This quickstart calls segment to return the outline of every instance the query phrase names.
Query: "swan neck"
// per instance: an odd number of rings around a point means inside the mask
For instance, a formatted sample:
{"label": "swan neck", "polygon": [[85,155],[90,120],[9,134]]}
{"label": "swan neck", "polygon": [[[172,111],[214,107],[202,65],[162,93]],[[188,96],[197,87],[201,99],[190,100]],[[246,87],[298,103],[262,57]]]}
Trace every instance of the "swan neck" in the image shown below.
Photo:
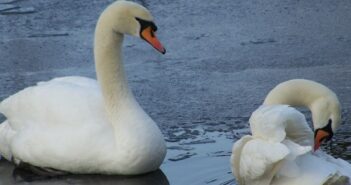
{"label": "swan neck", "polygon": [[105,24],[101,21],[99,21],[95,33],[95,41],[94,47],[95,63],[97,79],[101,88],[102,93],[105,105],[108,110],[113,110],[117,108],[120,100],[126,99],[130,95],[127,82],[125,78],[124,69],[121,51],[122,53],[123,34],[114,32],[112,28]]}

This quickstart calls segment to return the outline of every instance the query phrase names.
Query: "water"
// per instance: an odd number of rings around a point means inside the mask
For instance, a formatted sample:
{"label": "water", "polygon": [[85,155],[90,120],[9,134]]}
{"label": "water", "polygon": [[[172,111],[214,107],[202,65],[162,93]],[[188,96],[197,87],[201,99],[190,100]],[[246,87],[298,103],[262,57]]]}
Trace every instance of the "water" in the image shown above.
{"label": "water", "polygon": [[[196,184],[222,185],[235,183],[230,169],[229,160],[232,144],[243,135],[248,133],[248,117],[261,103],[268,91],[280,82],[294,78],[305,78],[321,82],[335,91],[341,101],[343,109],[343,125],[336,134],[333,143],[322,148],[336,157],[341,157],[351,162],[351,132],[349,114],[351,110],[351,65],[350,61],[351,55],[351,2],[321,2],[317,0],[305,1],[275,0],[264,1],[228,0],[217,1],[187,0],[172,1],[150,0],[137,1],[146,6],[152,11],[159,29],[158,36],[167,49],[167,55],[160,55],[146,44],[135,38],[126,37],[124,47],[125,66],[129,84],[141,105],[146,111],[159,125],[167,140],[168,154],[158,173],[140,177],[99,176],[91,175],[75,175],[49,179],[38,179],[29,175],[35,181],[27,182],[19,176],[13,177],[14,166],[4,161],[0,161],[0,184],[142,184],[169,184],[173,185]],[[103,0],[86,2],[82,0],[68,1],[23,0],[19,1],[0,0],[0,100],[36,82],[66,75],[77,75],[95,77],[92,51],[93,31],[98,15],[112,0]],[[304,111],[309,120],[309,113]]]}
{"label": "water", "polygon": [[0,163],[0,171],[1,177],[0,184],[8,185],[21,184],[36,184],[40,185],[49,184],[58,185],[65,184],[100,185],[147,185],[151,185],[149,184],[158,185],[169,185],[167,178],[161,170],[148,174],[134,177],[120,176],[93,175],[69,175],[57,177],[52,178],[36,176],[27,172],[16,169],[15,170],[13,165],[3,160]]}

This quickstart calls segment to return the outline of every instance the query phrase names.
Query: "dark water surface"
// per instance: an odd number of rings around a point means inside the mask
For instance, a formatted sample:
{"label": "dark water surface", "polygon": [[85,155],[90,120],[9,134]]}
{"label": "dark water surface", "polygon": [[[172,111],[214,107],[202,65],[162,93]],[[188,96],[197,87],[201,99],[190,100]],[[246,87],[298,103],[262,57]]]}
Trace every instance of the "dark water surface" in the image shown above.
{"label": "dark water surface", "polygon": [[[327,145],[324,149],[333,155],[351,161],[351,127],[349,114],[351,110],[351,1],[324,1],[314,0],[306,1],[284,0],[226,0],[214,1],[192,0],[138,0],[145,6],[151,10],[159,27],[158,36],[167,48],[167,54],[163,56],[159,54],[146,44],[136,38],[126,37],[124,47],[125,66],[129,83],[142,107],[159,125],[166,138],[168,146],[168,154],[159,172],[140,177],[92,176],[67,176],[51,179],[38,179],[33,182],[26,182],[17,176],[13,177],[13,166],[5,161],[0,161],[0,185],[15,184],[75,184],[79,185],[90,184],[168,184],[175,185],[196,184],[223,185],[235,183],[230,171],[229,160],[232,144],[243,135],[248,133],[248,117],[259,106],[270,89],[280,82],[294,78],[304,78],[321,82],[335,91],[343,105],[343,124],[331,145]],[[94,26],[99,14],[112,0],[74,1],[46,0],[0,0],[0,100],[36,82],[67,75],[79,75],[95,78],[92,49],[92,45]],[[304,111],[309,118],[308,111]]]}
{"label": "dark water surface", "polygon": [[50,178],[48,177],[36,176],[34,175],[19,169],[15,169],[14,166],[6,161],[2,160],[0,163],[0,171],[1,177],[0,184],[36,184],[40,185],[51,184],[55,185],[68,184],[94,185],[169,185],[167,178],[163,172],[159,170],[155,172],[149,174],[132,177],[124,176],[118,176],[96,175],[68,175],[57,177]]}

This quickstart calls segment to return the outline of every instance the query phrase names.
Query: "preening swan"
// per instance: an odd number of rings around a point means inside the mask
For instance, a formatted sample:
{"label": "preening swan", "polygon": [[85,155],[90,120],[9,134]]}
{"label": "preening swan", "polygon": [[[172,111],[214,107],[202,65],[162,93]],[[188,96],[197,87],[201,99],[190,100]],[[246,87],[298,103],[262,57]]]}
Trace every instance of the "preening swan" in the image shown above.
{"label": "preening swan", "polygon": [[313,125],[315,132],[315,139],[314,150],[318,149],[321,143],[321,142],[330,140],[335,132],[339,126],[341,122],[341,107],[338,99],[334,92],[325,86],[319,83],[310,80],[300,79],[294,79],[279,84],[273,89],[269,93],[265,99],[263,104],[266,105],[283,104],[300,107],[305,107],[309,108],[312,114]]}
{"label": "preening swan", "polygon": [[153,21],[153,18],[147,9],[133,2],[117,1],[110,5],[101,15],[96,25],[94,51],[97,77],[98,81],[83,77],[68,77],[58,78],[29,87],[5,99],[0,105],[0,112],[6,116],[7,120],[0,125],[0,154],[8,160],[13,160],[16,164],[27,163],[42,168],[53,169],[75,173],[93,173],[130,175],[146,173],[158,169],[164,159],[166,152],[166,146],[163,136],[155,122],[150,118],[138,104],[129,88],[125,77],[121,54],[122,43],[124,34],[140,37],[149,43],[162,54],[166,51],[158,40],[155,34],[157,28]]}
{"label": "preening swan", "polygon": [[252,132],[252,136],[249,135],[245,136],[236,142],[233,147],[233,153],[231,157],[232,170],[239,185],[349,185],[351,174],[351,164],[341,159],[336,159],[320,151],[311,154],[312,146],[307,146],[304,144],[313,142],[313,132],[305,130],[303,139],[298,138],[296,141],[294,137],[289,137],[289,133],[295,133],[308,127],[304,115],[295,109],[286,105],[263,105],[254,112],[250,119],[250,127]]}
{"label": "preening swan", "polygon": [[[318,149],[322,141],[330,139],[341,122],[341,108],[337,96],[329,89],[323,85],[313,81],[299,79],[284,82],[275,87],[267,96],[263,105],[254,112],[250,119],[250,125],[252,136],[247,135],[243,137],[234,144],[231,158],[232,170],[239,185],[325,185],[349,185],[349,179],[351,176],[351,164],[341,159],[336,159],[320,151],[312,153],[312,147],[314,144],[314,151]],[[312,112],[313,124],[315,133],[310,129],[303,114],[288,105],[295,106],[304,106],[309,108]]]}

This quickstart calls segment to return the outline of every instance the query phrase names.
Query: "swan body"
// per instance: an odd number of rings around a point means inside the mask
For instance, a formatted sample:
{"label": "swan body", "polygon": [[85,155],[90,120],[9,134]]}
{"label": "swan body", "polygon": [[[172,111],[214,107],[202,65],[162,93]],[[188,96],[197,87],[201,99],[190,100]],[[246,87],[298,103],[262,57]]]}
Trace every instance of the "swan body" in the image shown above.
{"label": "swan body", "polygon": [[[135,3],[124,1],[117,1],[109,6],[101,15],[96,27],[94,52],[97,76],[98,81],[88,78],[75,76],[58,78],[29,87],[3,100],[0,105],[0,112],[6,116],[7,120],[0,125],[0,154],[8,160],[12,160],[17,164],[24,162],[35,166],[59,170],[74,173],[94,173],[132,175],[146,173],[158,169],[166,155],[166,146],[161,132],[154,121],[149,117],[136,101],[125,80],[121,53],[120,55],[123,38],[123,33],[143,38],[161,52],[166,52],[154,34],[155,28],[151,14],[143,7]],[[148,34],[154,35],[150,38]]]}
{"label": "swan body", "polygon": [[[236,142],[233,147],[233,153],[231,157],[232,169],[239,185],[308,185],[348,185],[351,174],[351,164],[341,159],[336,159],[320,151],[312,153],[312,147],[309,143],[313,143],[313,131],[307,131],[308,126],[306,121],[304,115],[295,109],[286,105],[263,105],[254,112],[250,119],[250,127],[252,132],[252,136],[245,136]],[[306,128],[305,137],[297,139],[294,134],[290,135],[302,128]]]}

